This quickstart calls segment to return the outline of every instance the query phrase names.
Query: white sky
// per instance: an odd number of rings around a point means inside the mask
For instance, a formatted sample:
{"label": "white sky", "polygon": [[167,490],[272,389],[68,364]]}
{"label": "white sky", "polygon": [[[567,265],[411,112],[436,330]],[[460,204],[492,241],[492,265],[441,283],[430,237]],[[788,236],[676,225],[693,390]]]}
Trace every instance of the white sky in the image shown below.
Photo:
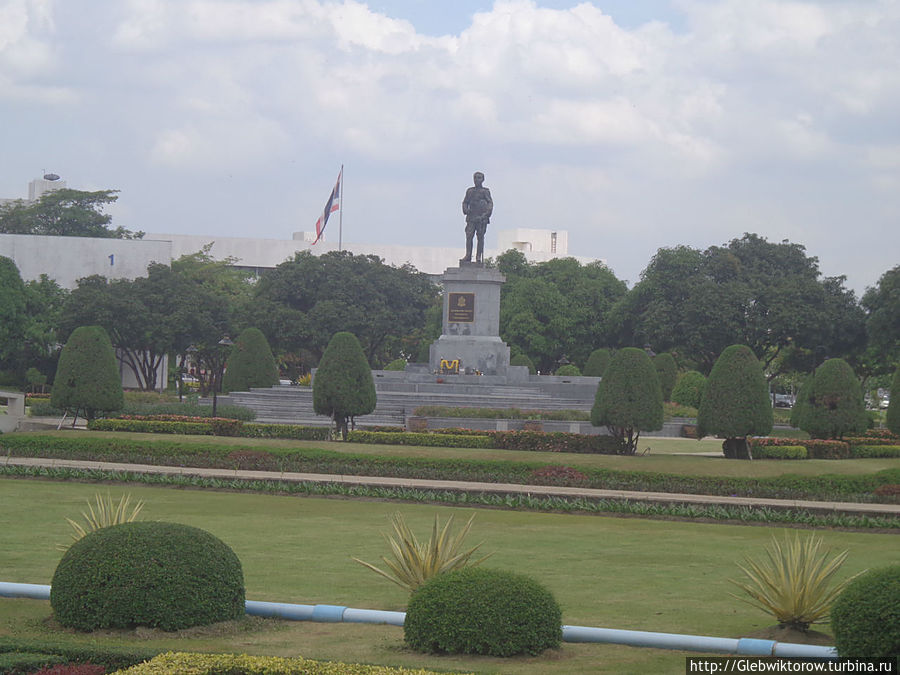
{"label": "white sky", "polygon": [[496,203],[487,245],[498,228],[567,229],[572,254],[606,259],[617,275],[633,284],[658,248],[685,244],[700,248],[722,244],[748,231],[805,245],[827,275],[845,274],[858,294],[900,261],[900,2],[893,0],[791,2],[767,0],[600,0],[578,4],[561,0],[374,0],[370,2],[311,0],[0,0],[0,197],[25,197],[28,181],[52,170],[77,189],[120,189],[114,224],[147,231],[289,239],[293,231],[312,230],[342,163],[345,167],[344,241],[463,247],[461,200],[475,170],[483,171]]}

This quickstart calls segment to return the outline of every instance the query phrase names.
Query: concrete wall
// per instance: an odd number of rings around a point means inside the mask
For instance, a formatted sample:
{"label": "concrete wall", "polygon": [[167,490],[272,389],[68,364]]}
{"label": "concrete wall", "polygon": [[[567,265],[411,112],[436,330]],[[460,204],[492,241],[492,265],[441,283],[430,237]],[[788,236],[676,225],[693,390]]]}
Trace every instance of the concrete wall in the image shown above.
{"label": "concrete wall", "polygon": [[172,248],[170,242],[95,238],[0,234],[0,255],[13,259],[24,281],[39,279],[41,274],[46,274],[64,288],[74,289],[79,278],[97,274],[113,279],[130,279],[145,276],[148,265],[152,262],[170,264]]}

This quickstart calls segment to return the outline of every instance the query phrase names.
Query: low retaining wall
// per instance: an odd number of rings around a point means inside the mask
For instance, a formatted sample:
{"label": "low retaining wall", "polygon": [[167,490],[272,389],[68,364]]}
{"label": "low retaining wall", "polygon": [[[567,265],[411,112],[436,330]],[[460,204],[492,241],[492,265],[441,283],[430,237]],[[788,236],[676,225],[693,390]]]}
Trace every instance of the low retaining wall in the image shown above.
{"label": "low retaining wall", "polygon": [[0,432],[6,433],[16,431],[20,426],[25,417],[25,395],[18,392],[14,392],[0,391],[0,402],[5,400],[7,407],[6,414],[0,414]]}

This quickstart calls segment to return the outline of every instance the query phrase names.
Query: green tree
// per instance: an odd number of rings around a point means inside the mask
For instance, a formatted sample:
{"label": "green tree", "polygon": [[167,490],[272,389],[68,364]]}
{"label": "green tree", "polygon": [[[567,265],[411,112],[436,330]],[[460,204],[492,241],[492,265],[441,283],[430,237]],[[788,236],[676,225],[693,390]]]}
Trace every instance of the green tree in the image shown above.
{"label": "green tree", "polygon": [[868,348],[874,366],[872,370],[876,373],[889,373],[900,361],[900,264],[882,275],[874,287],[867,289],[862,298],[861,303],[866,313],[865,325],[868,339]]}
{"label": "green tree", "polygon": [[588,376],[602,377],[611,359],[610,349],[605,348],[599,348],[592,351],[583,369],[583,375]]}
{"label": "green tree", "polygon": [[0,369],[8,369],[13,370],[19,368],[22,351],[22,346],[28,323],[28,316],[26,312],[26,290],[15,263],[9,258],[0,256]]}
{"label": "green tree", "polygon": [[662,353],[653,357],[653,363],[659,377],[664,401],[670,401],[672,396],[672,392],[677,381],[678,371],[677,365],[673,356],[669,353]]}
{"label": "green tree", "polygon": [[582,374],[580,370],[577,365],[573,364],[566,364],[561,366],[556,370],[555,375],[572,377],[573,376],[581,376]]}
{"label": "green tree", "polygon": [[817,258],[807,256],[803,246],[787,242],[771,243],[755,234],[746,234],[724,246],[713,246],[702,252],[688,247],[660,250],[643,272],[640,281],[614,309],[610,318],[611,328],[620,344],[638,345],[649,342],[662,351],[677,351],[682,362],[690,361],[700,370],[707,373],[718,356],[729,344],[747,344],[762,362],[768,377],[774,377],[780,373],[783,352],[794,349],[813,350],[820,346],[833,354],[851,354],[861,350],[864,342],[861,311],[852,292],[843,287],[844,277],[820,278]]}
{"label": "green tree", "polygon": [[332,251],[316,257],[305,251],[262,275],[255,289],[255,298],[243,320],[252,324],[262,326],[271,344],[279,351],[299,353],[305,349],[315,361],[321,357],[332,335],[338,332],[353,332],[358,338],[370,364],[386,363],[398,357],[414,357],[419,350],[418,342],[424,339],[425,314],[434,304],[438,289],[426,276],[408,265],[397,267],[386,265],[379,257]]}
{"label": "green tree", "polygon": [[703,393],[705,389],[707,380],[703,374],[695,370],[690,370],[680,375],[672,392],[672,400],[680,405],[687,406],[699,409]]}
{"label": "green tree", "polygon": [[348,332],[339,332],[334,335],[326,348],[313,381],[313,409],[318,414],[330,416],[334,421],[337,432],[345,439],[348,432],[348,424],[354,417],[371,413],[376,407],[376,393],[370,368],[359,342],[353,334]]}
{"label": "green tree", "polygon": [[551,372],[564,355],[576,364],[585,362],[597,342],[606,338],[606,316],[613,305],[627,290],[625,284],[600,262],[583,265],[573,258],[561,258],[537,264],[529,264],[520,251],[510,250],[499,256],[494,264],[508,278],[501,291],[500,335],[512,348],[528,354],[540,372]]}
{"label": "green tree", "polygon": [[886,425],[889,430],[895,434],[900,435],[900,365],[893,374],[891,385],[891,396],[886,415]]}
{"label": "green tree", "polygon": [[715,363],[708,379],[698,412],[698,437],[714,434],[724,437],[723,452],[727,458],[751,459],[747,435],[767,435],[773,427],[773,410],[768,394],[767,382],[761,365],[751,349],[745,345],[732,345],[725,349]]}
{"label": "green tree", "polygon": [[15,200],[0,206],[0,233],[18,234],[130,239],[141,239],[144,232],[132,232],[121,227],[109,228],[112,218],[109,214],[103,213],[103,208],[117,200],[117,190],[105,190],[90,192],[67,189],[59,189],[44,194],[34,202]]}
{"label": "green tree", "polygon": [[622,454],[635,454],[641,431],[656,431],[663,427],[663,398],[658,376],[649,356],[643,350],[635,348],[624,348],[616,352],[599,384],[591,414],[591,423],[595,426],[607,426],[611,434],[622,442]]}
{"label": "green tree", "polygon": [[51,397],[52,406],[73,412],[76,418],[80,411],[89,422],[105,412],[120,410],[125,403],[118,369],[111,342],[104,329],[99,326],[83,326],[76,329],[69,338],[61,353]]}
{"label": "green tree", "polygon": [[223,391],[245,391],[253,387],[268,387],[278,383],[278,372],[274,357],[265,336],[258,328],[246,328],[238,337],[228,356],[223,382]]}
{"label": "green tree", "polygon": [[845,433],[864,432],[867,426],[867,418],[860,384],[849,364],[842,358],[829,359],[816,369],[811,379],[802,390],[803,398],[798,415],[799,427],[815,438],[841,439]]}
{"label": "green tree", "polygon": [[41,274],[39,279],[26,282],[26,311],[29,319],[24,336],[24,365],[37,369],[52,382],[55,375],[61,342],[60,327],[63,308],[69,294],[68,290],[62,288],[45,274]]}

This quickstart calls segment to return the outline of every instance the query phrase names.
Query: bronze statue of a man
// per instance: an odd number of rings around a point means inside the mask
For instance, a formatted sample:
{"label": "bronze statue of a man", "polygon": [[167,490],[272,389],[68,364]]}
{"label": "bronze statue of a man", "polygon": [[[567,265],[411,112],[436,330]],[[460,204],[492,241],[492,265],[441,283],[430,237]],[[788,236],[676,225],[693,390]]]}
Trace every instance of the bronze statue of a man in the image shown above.
{"label": "bronze statue of a man", "polygon": [[472,254],[473,236],[477,234],[477,243],[476,262],[483,263],[484,235],[492,213],[493,205],[490,190],[483,186],[484,174],[478,171],[474,175],[474,186],[468,188],[462,204],[462,210],[466,218],[466,255],[459,262],[472,262]]}

